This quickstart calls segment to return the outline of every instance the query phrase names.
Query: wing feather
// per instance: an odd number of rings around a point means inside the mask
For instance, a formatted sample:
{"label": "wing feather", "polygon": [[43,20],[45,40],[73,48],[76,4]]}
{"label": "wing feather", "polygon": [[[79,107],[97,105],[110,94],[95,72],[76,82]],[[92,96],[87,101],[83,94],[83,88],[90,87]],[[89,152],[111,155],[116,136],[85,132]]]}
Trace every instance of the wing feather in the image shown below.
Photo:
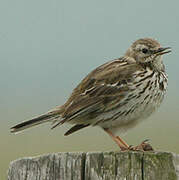
{"label": "wing feather", "polygon": [[73,120],[73,123],[84,124],[87,118],[89,124],[89,119],[93,119],[100,113],[111,109],[116,107],[116,105],[120,106],[120,102],[126,95],[130,89],[129,83],[133,82],[133,74],[138,70],[142,70],[141,67],[125,58],[115,60],[111,61],[97,68],[88,75],[82,81],[74,90],[72,94],[64,106],[64,111],[62,116],[67,122]]}

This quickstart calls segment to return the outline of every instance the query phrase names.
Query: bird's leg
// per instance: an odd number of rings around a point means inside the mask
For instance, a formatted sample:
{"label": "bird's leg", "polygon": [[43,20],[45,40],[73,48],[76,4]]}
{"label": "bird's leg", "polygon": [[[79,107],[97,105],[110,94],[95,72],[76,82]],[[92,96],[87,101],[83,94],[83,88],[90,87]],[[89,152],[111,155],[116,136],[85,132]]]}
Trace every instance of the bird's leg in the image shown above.
{"label": "bird's leg", "polygon": [[124,140],[123,141],[121,137],[113,135],[113,134],[109,129],[105,129],[104,127],[104,131],[108,133],[116,143],[119,147],[120,147],[121,151],[154,151],[152,147],[148,142],[150,140],[144,140],[140,145],[136,146],[129,146]]}
{"label": "bird's leg", "polygon": [[118,136],[113,135],[113,134],[109,129],[105,129],[104,127],[104,131],[108,133],[108,135],[110,135],[115,142],[116,142],[119,147],[120,147],[121,151],[124,151],[129,150],[129,145],[123,140]]}
{"label": "bird's leg", "polygon": [[116,137],[125,147],[129,147],[129,146],[120,136],[116,136]]}

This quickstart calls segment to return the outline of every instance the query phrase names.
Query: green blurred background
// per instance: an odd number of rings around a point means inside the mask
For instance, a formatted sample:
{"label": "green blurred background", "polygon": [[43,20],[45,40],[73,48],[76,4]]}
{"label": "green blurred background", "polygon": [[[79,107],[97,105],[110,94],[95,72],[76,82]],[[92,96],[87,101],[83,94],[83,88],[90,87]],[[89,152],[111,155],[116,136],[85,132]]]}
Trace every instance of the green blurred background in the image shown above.
{"label": "green blurred background", "polygon": [[149,138],[152,144],[157,150],[179,152],[179,122],[178,114],[179,106],[179,98],[178,94],[179,82],[178,74],[179,64],[178,58],[179,46],[179,14],[178,10],[179,0],[168,1],[158,0],[149,0],[151,1],[139,0],[134,1],[126,0],[89,0],[91,1],[81,0],[72,1],[66,0],[32,0],[28,1],[22,0],[1,0],[0,3],[0,113],[0,147],[1,151],[0,156],[0,179],[5,179],[9,162],[18,158],[26,156],[34,156],[45,153],[67,151],[97,151],[120,150],[107,135],[98,128],[87,128],[67,137],[62,136],[69,126],[67,125],[51,130],[48,124],[38,127],[17,135],[10,134],[9,128],[17,123],[43,113],[57,105],[63,104],[74,88],[86,74],[99,65],[107,61],[121,56],[134,40],[143,37],[152,37],[157,39],[164,46],[171,46],[173,50],[172,54],[166,55],[164,61],[169,77],[169,86],[167,95],[164,102],[158,112],[151,117],[145,122],[139,125],[134,129],[128,132],[125,138],[129,144],[138,144],[143,140]]}

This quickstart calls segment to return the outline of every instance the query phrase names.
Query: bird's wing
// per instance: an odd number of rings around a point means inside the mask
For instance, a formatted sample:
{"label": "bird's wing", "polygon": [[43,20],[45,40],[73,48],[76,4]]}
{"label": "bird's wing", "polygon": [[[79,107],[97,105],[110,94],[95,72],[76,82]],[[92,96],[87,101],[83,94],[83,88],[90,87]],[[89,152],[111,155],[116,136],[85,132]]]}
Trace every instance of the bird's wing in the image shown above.
{"label": "bird's wing", "polygon": [[101,112],[107,111],[115,107],[117,102],[118,105],[122,99],[126,96],[130,89],[129,83],[133,83],[133,74],[138,70],[142,71],[141,67],[125,58],[121,58],[116,60],[111,61],[97,68],[88,75],[82,81],[74,90],[72,94],[68,100],[63,107],[64,107],[64,112],[61,114],[65,122],[68,122],[72,120],[76,123],[79,124],[82,122],[86,124],[90,122],[86,121],[85,123],[85,119],[93,119]]}

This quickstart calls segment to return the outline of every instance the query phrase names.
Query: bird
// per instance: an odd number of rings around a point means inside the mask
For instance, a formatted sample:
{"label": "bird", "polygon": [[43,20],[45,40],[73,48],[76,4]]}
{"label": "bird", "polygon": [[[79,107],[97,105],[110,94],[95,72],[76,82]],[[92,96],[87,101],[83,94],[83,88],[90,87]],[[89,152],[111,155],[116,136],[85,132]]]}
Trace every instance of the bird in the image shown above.
{"label": "bird", "polygon": [[73,125],[64,135],[66,136],[86,127],[90,126],[92,127],[97,126],[103,129],[115,142],[119,146],[121,151],[132,150],[141,150],[145,151],[154,149],[145,141],[136,147],[128,145],[118,134],[118,133],[127,131],[134,127],[155,112],[161,104],[165,96],[168,84],[168,78],[163,61],[163,55],[171,52],[171,47],[162,47],[158,41],[152,38],[141,38],[132,43],[123,56],[107,62],[92,71],[79,83],[70,96],[64,104],[56,107],[46,113],[11,127],[11,132],[16,133],[26,129],[43,123],[50,122],[52,123],[51,129],[66,123]]}

